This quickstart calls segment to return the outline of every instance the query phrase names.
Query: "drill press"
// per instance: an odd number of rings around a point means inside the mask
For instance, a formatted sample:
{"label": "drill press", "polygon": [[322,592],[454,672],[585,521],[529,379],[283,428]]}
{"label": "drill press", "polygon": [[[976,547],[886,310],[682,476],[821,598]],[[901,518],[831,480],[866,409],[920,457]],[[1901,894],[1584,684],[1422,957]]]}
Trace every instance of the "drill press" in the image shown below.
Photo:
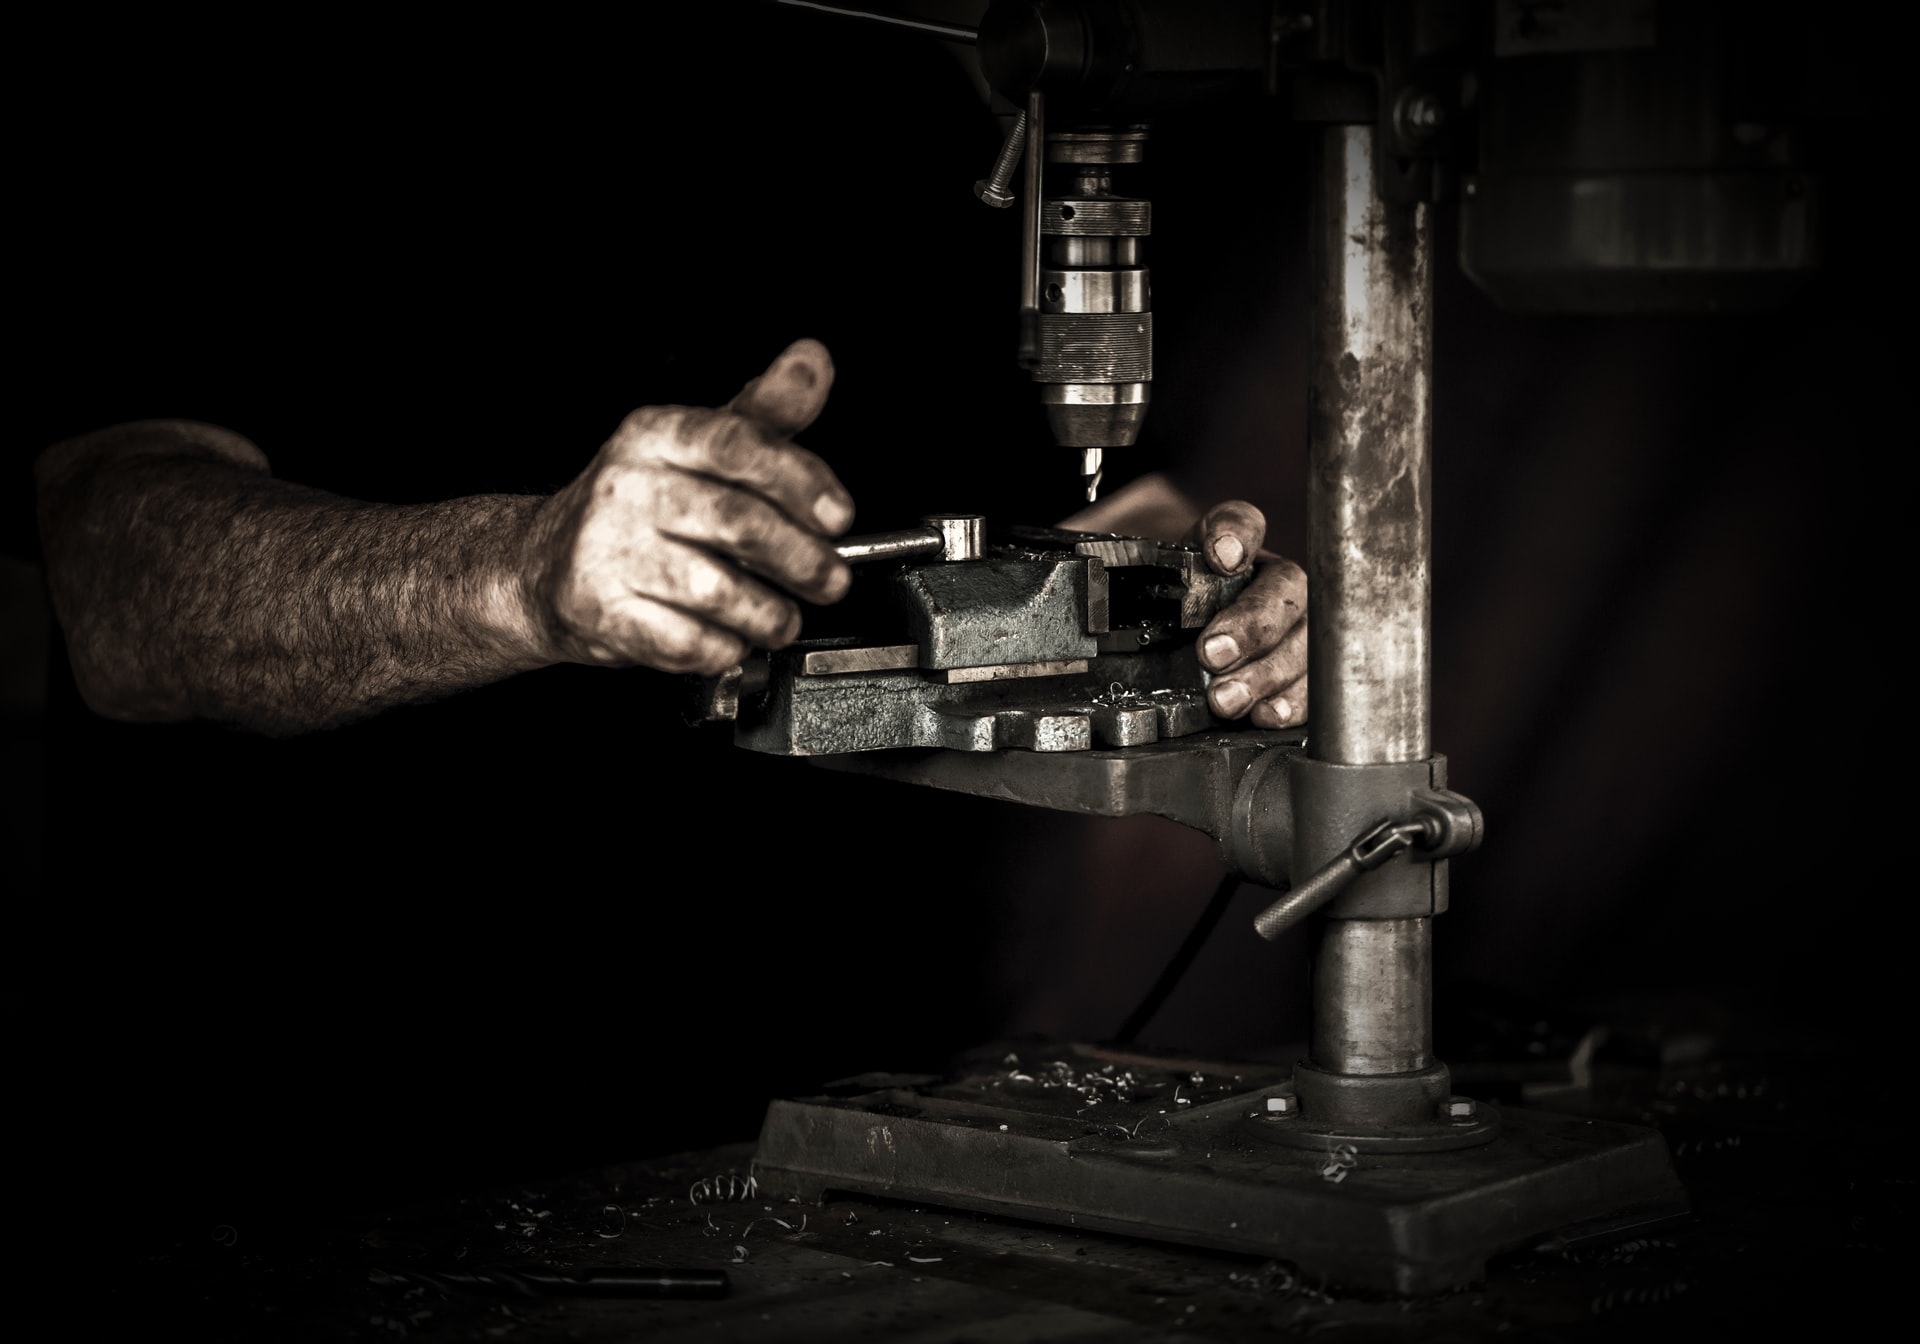
{"label": "drill press", "polygon": [[[1649,1130],[1494,1107],[1455,1093],[1431,1040],[1432,919],[1448,906],[1447,859],[1480,843],[1479,809],[1451,790],[1430,734],[1432,211],[1460,202],[1463,266],[1504,304],[1530,310],[1711,309],[1777,302],[1818,260],[1816,189],[1787,140],[1756,157],[1689,133],[1756,95],[1737,54],[1754,49],[1738,13],[1711,3],[1648,5],[1420,5],[1331,0],[1293,12],[1255,3],[1192,7],[1029,0],[992,5],[977,31],[982,71],[1014,107],[1027,160],[1020,343],[1057,437],[1096,488],[1103,453],[1136,437],[1151,375],[1145,274],[1137,265],[1148,213],[1113,196],[1111,169],[1146,142],[1140,125],[1254,85],[1286,100],[1317,141],[1310,188],[1309,571],[1313,720],[1308,735],[1200,726],[1125,745],[1089,740],[1085,749],[865,751],[827,758],[842,769],[1092,814],[1155,812],[1207,831],[1234,872],[1285,892],[1255,923],[1268,938],[1305,924],[1316,936],[1309,1055],[1290,1070],[1067,1047],[1044,1058],[981,1056],[945,1078],[868,1077],[829,1096],[773,1103],[761,1136],[757,1169],[765,1186],[818,1198],[835,1190],[891,1195],[1280,1257],[1338,1281],[1405,1292],[1442,1290],[1479,1276],[1489,1254],[1571,1226],[1632,1225],[1685,1207],[1662,1140]],[[792,700],[801,674],[786,664],[759,700],[739,700],[741,741],[766,748],[761,706]],[[1041,190],[1048,164],[1073,187]]]}

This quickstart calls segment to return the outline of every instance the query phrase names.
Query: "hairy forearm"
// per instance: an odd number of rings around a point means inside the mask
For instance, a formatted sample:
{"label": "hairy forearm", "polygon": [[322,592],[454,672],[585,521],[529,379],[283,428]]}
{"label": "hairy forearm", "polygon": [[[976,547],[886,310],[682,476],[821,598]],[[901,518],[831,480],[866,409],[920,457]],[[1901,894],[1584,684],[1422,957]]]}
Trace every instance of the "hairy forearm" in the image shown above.
{"label": "hairy forearm", "polygon": [[140,721],[206,718],[273,732],[292,732],[344,722],[387,707],[486,683],[550,661],[524,595],[538,497],[480,496],[415,507],[357,502],[271,478],[257,449],[212,427],[158,423],[121,429],[56,447],[40,463],[40,514],[49,586],[79,687],[93,709],[110,717]]}

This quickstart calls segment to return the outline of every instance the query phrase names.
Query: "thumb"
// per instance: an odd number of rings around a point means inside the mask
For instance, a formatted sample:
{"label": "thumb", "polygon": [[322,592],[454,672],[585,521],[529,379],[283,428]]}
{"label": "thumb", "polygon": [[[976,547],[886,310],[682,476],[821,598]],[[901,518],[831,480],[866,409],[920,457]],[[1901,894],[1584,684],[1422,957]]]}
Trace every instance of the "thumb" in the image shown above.
{"label": "thumb", "polygon": [[1246,572],[1260,553],[1265,536],[1264,514],[1255,505],[1239,500],[1232,500],[1215,505],[1196,524],[1191,538],[1201,546],[1215,571],[1228,575]]}
{"label": "thumb", "polygon": [[728,410],[753,418],[783,433],[794,434],[810,425],[823,409],[834,378],[834,366],[826,347],[815,339],[799,339],[774,359],[765,372],[747,384],[727,405]]}

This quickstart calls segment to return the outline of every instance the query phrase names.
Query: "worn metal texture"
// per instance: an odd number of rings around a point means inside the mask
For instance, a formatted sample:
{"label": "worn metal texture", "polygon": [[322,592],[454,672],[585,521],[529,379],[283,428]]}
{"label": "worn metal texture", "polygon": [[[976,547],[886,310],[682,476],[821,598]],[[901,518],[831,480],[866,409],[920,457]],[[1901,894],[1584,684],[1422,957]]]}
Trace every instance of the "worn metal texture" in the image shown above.
{"label": "worn metal texture", "polygon": [[1482,1278],[1489,1257],[1557,1230],[1635,1209],[1673,1214],[1686,1206],[1662,1140],[1650,1130],[1542,1114],[1512,1114],[1501,1137],[1475,1148],[1413,1155],[1312,1152],[1269,1140],[1265,1128],[1293,1123],[1266,1110],[1265,1098],[1285,1092],[1278,1069],[1148,1057],[1076,1047],[1034,1059],[1017,1053],[984,1060],[946,1080],[772,1104],[761,1133],[754,1166],[765,1192],[819,1203],[834,1191],[915,1200],[1062,1225],[1284,1259],[1308,1275],[1356,1287],[1411,1294],[1442,1291]]}
{"label": "worn metal texture", "polygon": [[817,763],[833,769],[1049,809],[1098,816],[1160,815],[1204,832],[1218,841],[1227,865],[1256,880],[1271,880],[1241,867],[1232,837],[1236,834],[1236,802],[1244,795],[1243,780],[1270,758],[1280,760],[1301,750],[1304,729],[1211,731],[1173,741],[1063,755],[1013,758],[948,752],[880,752],[824,757]]}
{"label": "worn metal texture", "polygon": [[1374,128],[1338,125],[1320,133],[1309,239],[1313,292],[1309,376],[1309,666],[1314,689],[1312,754],[1319,760],[1364,764],[1421,760],[1429,756],[1431,481],[1431,245],[1425,204],[1390,205],[1378,198],[1374,172]]}
{"label": "worn metal texture", "polygon": [[[1309,757],[1292,763],[1293,865],[1296,874],[1314,873],[1337,856],[1370,826],[1382,820],[1405,821],[1412,817],[1414,790],[1445,787],[1446,765],[1444,756],[1404,764],[1357,766],[1333,764]],[[1326,910],[1333,918],[1396,918],[1436,914],[1446,909],[1448,898],[1448,863],[1429,859],[1415,851],[1396,857],[1375,871],[1360,874]]]}
{"label": "worn metal texture", "polygon": [[1202,732],[1216,723],[1205,701],[1204,682],[1188,648],[1172,646],[1078,660],[1079,672],[1047,667],[1040,676],[1011,675],[1022,668],[967,669],[977,678],[906,667],[809,676],[798,668],[829,651],[851,665],[856,649],[824,650],[801,644],[773,655],[766,692],[742,704],[735,725],[736,745],[774,754],[808,756],[932,747],[971,752],[1013,749],[1044,752],[1126,747]]}
{"label": "worn metal texture", "polygon": [[1328,1071],[1357,1074],[1404,1074],[1427,1068],[1433,1062],[1431,990],[1432,956],[1432,919],[1420,917],[1388,920],[1325,920],[1313,969],[1313,1006],[1310,1045],[1311,1062]]}
{"label": "worn metal texture", "polygon": [[1196,549],[1137,539],[1027,528],[980,560],[907,564],[877,577],[893,600],[869,635],[807,640],[754,660],[753,677],[721,678],[721,691],[707,695],[708,716],[733,719],[737,744],[769,753],[812,756],[906,748],[1046,752],[1133,747],[1205,731],[1215,725],[1205,699],[1206,677],[1193,654],[1193,636],[1247,581],[1214,574]]}
{"label": "worn metal texture", "polygon": [[1086,626],[1087,562],[1070,557],[1053,560],[995,557],[966,563],[919,565],[902,570],[898,583],[913,640],[920,645],[923,668],[935,669],[1088,658],[1099,650]]}

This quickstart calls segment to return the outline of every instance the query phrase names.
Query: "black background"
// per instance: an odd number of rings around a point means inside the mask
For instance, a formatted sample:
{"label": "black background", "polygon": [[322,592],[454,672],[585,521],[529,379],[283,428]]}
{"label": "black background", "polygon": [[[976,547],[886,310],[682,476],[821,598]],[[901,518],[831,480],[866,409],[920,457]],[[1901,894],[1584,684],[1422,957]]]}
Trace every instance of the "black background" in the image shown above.
{"label": "black background", "polygon": [[[137,1184],[178,1219],[299,1218],[751,1135],[765,1098],[868,1067],[917,1067],[995,1033],[1110,1034],[1218,878],[1205,841],[1154,821],[1090,824],[865,783],[739,752],[684,724],[673,678],[562,667],[327,734],[274,742],[199,725],[128,730],[89,718],[56,664],[47,706],[45,872],[20,903],[31,1102],[52,1160],[103,1184]],[[227,424],[261,443],[283,478],[394,502],[561,485],[633,405],[721,402],[795,336],[824,339],[840,366],[831,408],[805,440],[840,469],[870,530],[943,508],[1038,522],[1073,510],[1075,481],[1011,360],[1016,219],[970,199],[999,131],[944,48],[757,6],[705,5],[672,16],[421,19],[326,12],[300,28],[153,17],[49,29],[23,65],[15,264],[21,452],[117,419],[176,414]],[[1900,764],[1881,695],[1891,665],[1870,593],[1897,503],[1894,348],[1879,322],[1889,249],[1875,203],[1876,143],[1857,126],[1828,139],[1833,235],[1827,276],[1787,312],[1755,318],[1513,318],[1443,265],[1436,304],[1436,741],[1491,820],[1487,850],[1455,866],[1456,909],[1440,923],[1442,1033],[1473,1005],[1807,1025],[1842,1048],[1888,1031],[1898,886],[1873,865],[1900,832],[1899,808],[1869,810],[1874,776]],[[1147,433],[1111,479],[1167,466],[1202,500],[1241,494],[1268,509],[1276,548],[1302,555],[1304,135],[1259,106],[1156,132],[1149,163],[1120,188],[1154,197],[1158,381]],[[1147,1039],[1222,1052],[1273,1048],[1303,1033],[1302,949],[1266,949],[1243,932],[1250,891]],[[8,501],[11,549],[33,554],[23,488]]]}

